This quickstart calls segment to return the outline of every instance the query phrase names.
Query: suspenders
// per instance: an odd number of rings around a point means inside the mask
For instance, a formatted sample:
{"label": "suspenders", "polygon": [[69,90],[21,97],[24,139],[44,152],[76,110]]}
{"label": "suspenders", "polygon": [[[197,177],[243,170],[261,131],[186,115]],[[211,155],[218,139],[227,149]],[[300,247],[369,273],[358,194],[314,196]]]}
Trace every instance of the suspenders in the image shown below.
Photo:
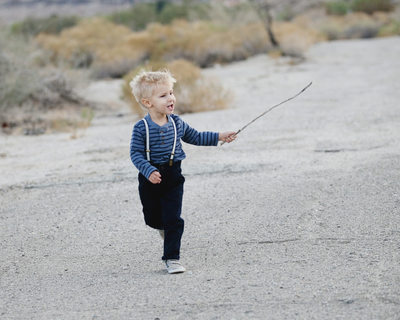
{"label": "suspenders", "polygon": [[[149,162],[150,162],[150,140],[149,127],[147,122],[144,117],[142,120],[143,120],[145,126],[146,134],[146,157]],[[171,155],[170,154],[169,166],[172,166],[173,164],[173,160],[175,153],[177,138],[177,131],[175,122],[171,116],[170,118],[171,120],[173,125],[174,131],[174,140]]]}
{"label": "suspenders", "polygon": [[143,118],[142,120],[143,120],[145,126],[146,132],[146,156],[148,161],[150,162],[150,148],[149,133],[149,129],[147,121]]}

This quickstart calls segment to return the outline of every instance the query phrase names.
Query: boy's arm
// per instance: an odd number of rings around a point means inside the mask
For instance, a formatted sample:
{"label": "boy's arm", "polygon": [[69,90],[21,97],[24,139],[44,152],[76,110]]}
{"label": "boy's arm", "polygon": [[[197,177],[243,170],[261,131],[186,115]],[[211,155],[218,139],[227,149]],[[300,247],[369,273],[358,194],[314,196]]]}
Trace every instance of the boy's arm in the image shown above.
{"label": "boy's arm", "polygon": [[182,120],[183,128],[183,133],[182,140],[188,143],[196,145],[207,146],[216,146],[218,143],[218,141],[221,141],[229,143],[236,139],[236,132],[232,131],[220,133],[216,132],[209,132],[207,131],[203,132],[199,132],[192,128],[186,123]]}
{"label": "boy's arm", "polygon": [[210,131],[199,132],[193,128],[188,125],[187,123],[182,120],[183,132],[182,140],[187,143],[200,146],[216,146],[218,145],[219,137],[219,133],[217,132],[208,132]]}
{"label": "boy's arm", "polygon": [[145,136],[144,138],[145,133],[141,129],[138,122],[133,129],[130,146],[130,157],[132,162],[142,175],[149,179],[151,174],[155,171],[158,169],[150,164],[146,157],[145,150]]}

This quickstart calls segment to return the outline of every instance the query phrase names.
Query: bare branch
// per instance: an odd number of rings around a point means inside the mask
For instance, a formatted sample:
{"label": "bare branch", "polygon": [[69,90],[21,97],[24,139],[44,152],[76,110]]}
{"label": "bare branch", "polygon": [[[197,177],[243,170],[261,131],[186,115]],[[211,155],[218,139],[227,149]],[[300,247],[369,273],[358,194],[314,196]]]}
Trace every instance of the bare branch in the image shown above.
{"label": "bare branch", "polygon": [[[240,129],[236,132],[236,135],[243,131],[245,129],[250,125],[260,118],[262,117],[274,109],[287,102],[295,98],[305,91],[305,90],[311,86],[312,82],[311,82],[299,92],[295,95],[273,106],[268,109],[255,118],[245,125]],[[225,143],[223,142],[220,144],[222,145]]]}

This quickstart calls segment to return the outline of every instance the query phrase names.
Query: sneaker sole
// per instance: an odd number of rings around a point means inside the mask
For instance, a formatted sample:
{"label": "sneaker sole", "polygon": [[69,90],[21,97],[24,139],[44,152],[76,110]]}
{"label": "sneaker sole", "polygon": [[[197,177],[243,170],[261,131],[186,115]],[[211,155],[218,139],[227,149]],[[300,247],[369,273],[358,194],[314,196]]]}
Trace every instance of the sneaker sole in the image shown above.
{"label": "sneaker sole", "polygon": [[172,271],[167,270],[169,274],[174,274],[183,273],[187,270],[183,269],[179,269],[177,270],[170,270]]}

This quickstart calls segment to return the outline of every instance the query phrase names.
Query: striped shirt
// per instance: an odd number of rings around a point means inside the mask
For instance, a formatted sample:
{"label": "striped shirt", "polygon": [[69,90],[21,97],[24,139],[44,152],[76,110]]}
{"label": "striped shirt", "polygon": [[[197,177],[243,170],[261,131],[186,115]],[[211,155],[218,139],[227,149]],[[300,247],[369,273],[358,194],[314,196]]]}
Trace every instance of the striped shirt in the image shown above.
{"label": "striped shirt", "polygon": [[[150,146],[150,158],[152,163],[159,164],[168,162],[171,154],[174,140],[174,128],[171,120],[171,116],[175,122],[177,131],[177,140],[174,161],[179,161],[185,159],[186,155],[182,148],[181,140],[189,144],[205,146],[217,146],[219,134],[216,132],[199,132],[192,128],[177,115],[168,116],[168,121],[165,125],[161,126],[153,122],[148,113],[145,118],[149,126]],[[130,156],[133,163],[138,170],[142,174],[148,179],[152,172],[158,170],[146,159],[146,131],[144,122],[141,120],[134,125],[130,146]]]}

